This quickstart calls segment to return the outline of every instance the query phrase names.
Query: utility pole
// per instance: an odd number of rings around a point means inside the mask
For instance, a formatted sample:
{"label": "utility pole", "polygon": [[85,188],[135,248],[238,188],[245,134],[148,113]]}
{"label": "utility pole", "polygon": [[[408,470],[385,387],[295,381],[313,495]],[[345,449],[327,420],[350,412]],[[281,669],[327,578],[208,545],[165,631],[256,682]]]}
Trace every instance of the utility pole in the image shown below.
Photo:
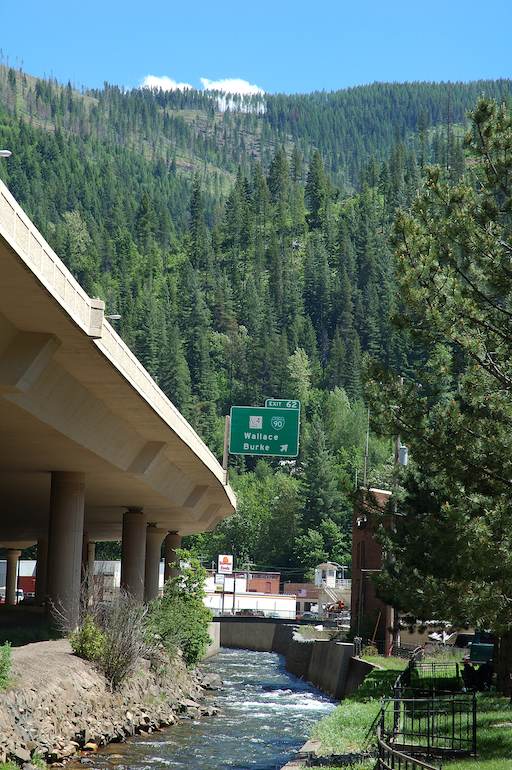
{"label": "utility pole", "polygon": [[363,486],[366,490],[367,484],[368,463],[369,449],[369,443],[370,421],[370,410],[368,407],[367,418],[367,426],[365,444],[364,469]]}
{"label": "utility pole", "polygon": [[224,446],[223,451],[223,461],[222,465],[224,472],[224,484],[227,485],[228,481],[229,448],[230,422],[230,416],[226,414],[225,419]]}
{"label": "utility pole", "polygon": [[[394,475],[393,504],[393,513],[390,526],[393,532],[396,528],[396,517],[398,513],[397,495],[398,489],[398,476],[401,457],[401,441],[400,434],[398,431],[395,442],[395,471]],[[398,613],[393,607],[389,607],[389,611],[386,614],[386,636],[387,634],[387,629],[391,627],[391,642],[389,654],[391,654],[391,650],[398,646],[400,638],[399,633],[399,620]],[[399,379],[400,390],[403,390],[404,379],[402,375]],[[385,654],[388,655],[388,650],[385,650]]]}

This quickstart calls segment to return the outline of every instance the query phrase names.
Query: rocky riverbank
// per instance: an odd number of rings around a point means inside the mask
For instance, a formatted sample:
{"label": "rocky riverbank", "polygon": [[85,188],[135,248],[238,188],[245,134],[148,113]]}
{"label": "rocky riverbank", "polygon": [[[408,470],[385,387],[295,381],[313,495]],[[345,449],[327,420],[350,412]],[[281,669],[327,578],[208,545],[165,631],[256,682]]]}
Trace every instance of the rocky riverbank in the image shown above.
{"label": "rocky riverbank", "polygon": [[188,671],[179,657],[165,669],[155,673],[147,661],[142,661],[139,671],[118,691],[113,693],[102,675],[88,662],[74,656],[67,640],[31,644],[13,651],[12,683],[9,689],[0,695],[0,761],[12,760],[26,764],[36,752],[50,763],[63,763],[83,752],[91,751],[115,741],[121,741],[136,734],[147,734],[185,718],[213,714],[215,709],[200,703],[204,691],[199,676]]}

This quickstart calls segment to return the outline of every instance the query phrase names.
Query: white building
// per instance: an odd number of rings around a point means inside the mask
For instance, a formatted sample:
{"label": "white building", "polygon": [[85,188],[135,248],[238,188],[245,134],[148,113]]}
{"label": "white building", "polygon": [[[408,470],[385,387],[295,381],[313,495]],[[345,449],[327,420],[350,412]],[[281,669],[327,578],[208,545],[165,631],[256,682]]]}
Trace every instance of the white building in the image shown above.
{"label": "white building", "polygon": [[348,567],[334,562],[325,562],[316,566],[315,571],[315,577],[314,581],[316,586],[330,588],[350,588],[351,581],[345,579],[345,573]]}
{"label": "white building", "polygon": [[[209,571],[205,583],[205,604],[215,614],[233,614],[247,612],[263,613],[265,616],[289,619],[296,619],[296,595],[287,595],[276,593],[266,593],[247,590],[247,575],[224,576],[224,586],[216,583],[215,572]],[[96,561],[94,571],[99,597],[108,601],[120,587],[121,565],[120,561]],[[164,563],[162,559],[160,566],[159,588],[161,594],[164,584]]]}

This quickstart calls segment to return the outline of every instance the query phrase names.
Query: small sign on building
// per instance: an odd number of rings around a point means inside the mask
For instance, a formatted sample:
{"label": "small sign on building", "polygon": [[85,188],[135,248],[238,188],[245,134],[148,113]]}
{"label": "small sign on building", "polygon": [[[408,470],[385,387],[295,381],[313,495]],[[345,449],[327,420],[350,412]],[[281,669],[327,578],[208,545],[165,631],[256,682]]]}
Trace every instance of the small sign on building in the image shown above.
{"label": "small sign on building", "polygon": [[225,575],[223,574],[217,573],[214,580],[215,584],[215,592],[221,592],[224,590],[225,582]]}
{"label": "small sign on building", "polygon": [[218,555],[218,571],[221,575],[232,574],[233,572],[233,555]]}

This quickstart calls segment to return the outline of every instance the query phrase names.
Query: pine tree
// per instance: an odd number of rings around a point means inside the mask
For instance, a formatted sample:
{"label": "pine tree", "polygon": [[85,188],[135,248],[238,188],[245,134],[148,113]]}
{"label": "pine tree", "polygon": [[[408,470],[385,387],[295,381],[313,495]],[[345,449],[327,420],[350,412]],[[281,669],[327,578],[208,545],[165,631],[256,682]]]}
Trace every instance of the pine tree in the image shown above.
{"label": "pine tree", "polygon": [[326,208],[329,192],[328,182],[325,173],[321,156],[319,151],[315,150],[312,156],[307,177],[305,192],[305,197],[308,210],[308,223],[311,229],[316,229],[322,227],[326,214]]}
{"label": "pine tree", "polygon": [[190,238],[190,260],[192,265],[197,269],[205,269],[209,263],[209,241],[208,232],[205,219],[205,211],[201,184],[197,174],[194,178],[190,206],[190,224],[189,228]]}
{"label": "pine tree", "polygon": [[324,521],[328,519],[336,520],[339,515],[340,507],[339,492],[337,487],[336,470],[334,461],[328,450],[323,426],[319,418],[315,417],[312,421],[307,441],[305,454],[306,458],[303,463],[303,481],[305,489],[305,499],[303,519],[305,529],[310,528],[315,529]]}

